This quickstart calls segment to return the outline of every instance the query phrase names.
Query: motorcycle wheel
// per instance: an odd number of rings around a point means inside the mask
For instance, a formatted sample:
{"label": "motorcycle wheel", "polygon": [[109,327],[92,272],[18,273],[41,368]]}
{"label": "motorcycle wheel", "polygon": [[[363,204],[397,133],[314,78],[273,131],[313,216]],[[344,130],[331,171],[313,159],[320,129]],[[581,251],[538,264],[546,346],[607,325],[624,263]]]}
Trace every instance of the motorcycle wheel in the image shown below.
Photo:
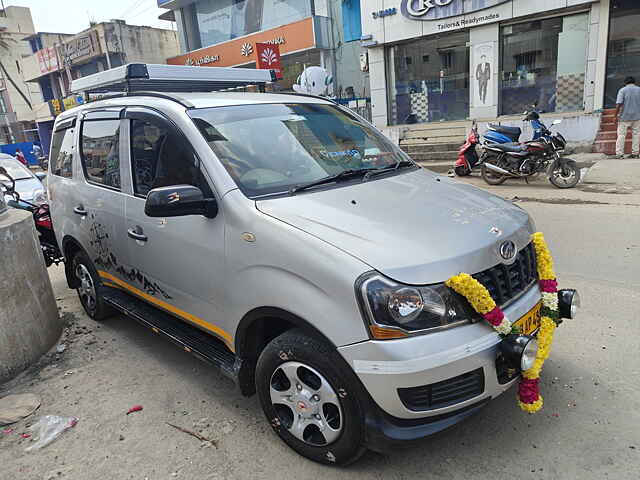
{"label": "motorcycle wheel", "polygon": [[575,162],[570,160],[561,165],[557,162],[553,165],[549,180],[554,186],[560,189],[574,188],[579,182],[581,178],[581,171]]}
{"label": "motorcycle wheel", "polygon": [[456,166],[454,169],[456,175],[460,177],[469,176],[471,173],[471,171],[467,166],[463,165],[461,166]]}
{"label": "motorcycle wheel", "polygon": [[[506,181],[508,177],[492,171],[487,168],[484,162],[492,163],[493,157],[489,157],[484,160],[481,169],[481,174],[486,183],[490,185],[501,185]],[[498,166],[500,166],[501,161],[497,161],[494,163]]]}

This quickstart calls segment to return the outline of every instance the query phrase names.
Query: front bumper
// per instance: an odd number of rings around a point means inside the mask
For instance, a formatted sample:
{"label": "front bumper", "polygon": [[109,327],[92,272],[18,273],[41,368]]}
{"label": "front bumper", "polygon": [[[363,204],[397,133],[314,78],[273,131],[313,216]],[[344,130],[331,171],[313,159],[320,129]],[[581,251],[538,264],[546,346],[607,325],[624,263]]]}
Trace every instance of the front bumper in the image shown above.
{"label": "front bumper", "polygon": [[[501,394],[515,383],[517,378],[505,383],[500,383],[496,368],[496,360],[501,339],[484,321],[426,335],[391,341],[369,341],[339,348],[340,352],[359,378],[380,411],[378,417],[387,421],[370,421],[384,430],[384,424],[406,425],[408,437],[425,436],[448,427],[476,411],[478,406]],[[399,390],[431,385],[480,370],[483,375],[483,385],[478,394],[458,402],[452,402],[441,407],[420,409],[410,408],[400,399]],[[503,311],[513,322],[525,315],[540,301],[541,295],[537,285],[532,285],[524,294]],[[403,437],[396,432],[392,437]]]}

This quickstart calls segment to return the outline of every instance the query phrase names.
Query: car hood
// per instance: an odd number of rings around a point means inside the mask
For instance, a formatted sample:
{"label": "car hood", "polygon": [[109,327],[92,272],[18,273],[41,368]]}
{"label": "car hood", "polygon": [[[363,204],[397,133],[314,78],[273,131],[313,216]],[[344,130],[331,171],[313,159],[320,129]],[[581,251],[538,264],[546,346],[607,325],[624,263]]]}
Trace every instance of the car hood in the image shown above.
{"label": "car hood", "polygon": [[513,240],[519,250],[529,243],[533,225],[527,213],[513,204],[470,185],[461,184],[422,169],[386,178],[330,189],[300,193],[294,196],[257,201],[257,208],[262,212],[309,233],[352,255],[392,279],[409,284],[427,284],[441,282],[461,272],[476,273],[500,263],[499,247],[504,241]]}

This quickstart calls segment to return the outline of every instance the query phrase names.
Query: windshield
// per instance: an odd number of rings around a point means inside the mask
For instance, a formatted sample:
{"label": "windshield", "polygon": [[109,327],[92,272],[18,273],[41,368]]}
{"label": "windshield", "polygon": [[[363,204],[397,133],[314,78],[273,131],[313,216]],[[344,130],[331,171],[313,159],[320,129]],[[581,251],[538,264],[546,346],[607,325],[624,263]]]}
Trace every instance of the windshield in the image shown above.
{"label": "windshield", "polygon": [[[10,159],[0,159],[0,167],[5,168],[8,174],[15,180],[20,180],[32,178],[32,175],[29,170],[28,170],[16,160]],[[8,180],[4,175],[0,175],[0,179],[4,180]]]}
{"label": "windshield", "polygon": [[241,189],[249,197],[286,193],[296,188],[346,171],[390,168],[408,159],[403,152],[374,129],[334,106],[318,104],[262,104],[190,110],[189,113],[212,149]]}

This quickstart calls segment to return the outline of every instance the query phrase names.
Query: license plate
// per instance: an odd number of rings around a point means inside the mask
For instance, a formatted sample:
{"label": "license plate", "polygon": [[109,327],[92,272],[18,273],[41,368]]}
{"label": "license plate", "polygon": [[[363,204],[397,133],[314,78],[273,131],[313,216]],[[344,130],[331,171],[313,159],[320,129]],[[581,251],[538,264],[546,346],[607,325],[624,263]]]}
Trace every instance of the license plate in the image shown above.
{"label": "license plate", "polygon": [[541,323],[541,310],[542,304],[538,303],[535,307],[522,317],[516,322],[515,321],[515,326],[519,327],[521,333],[528,335],[532,334],[540,327]]}

